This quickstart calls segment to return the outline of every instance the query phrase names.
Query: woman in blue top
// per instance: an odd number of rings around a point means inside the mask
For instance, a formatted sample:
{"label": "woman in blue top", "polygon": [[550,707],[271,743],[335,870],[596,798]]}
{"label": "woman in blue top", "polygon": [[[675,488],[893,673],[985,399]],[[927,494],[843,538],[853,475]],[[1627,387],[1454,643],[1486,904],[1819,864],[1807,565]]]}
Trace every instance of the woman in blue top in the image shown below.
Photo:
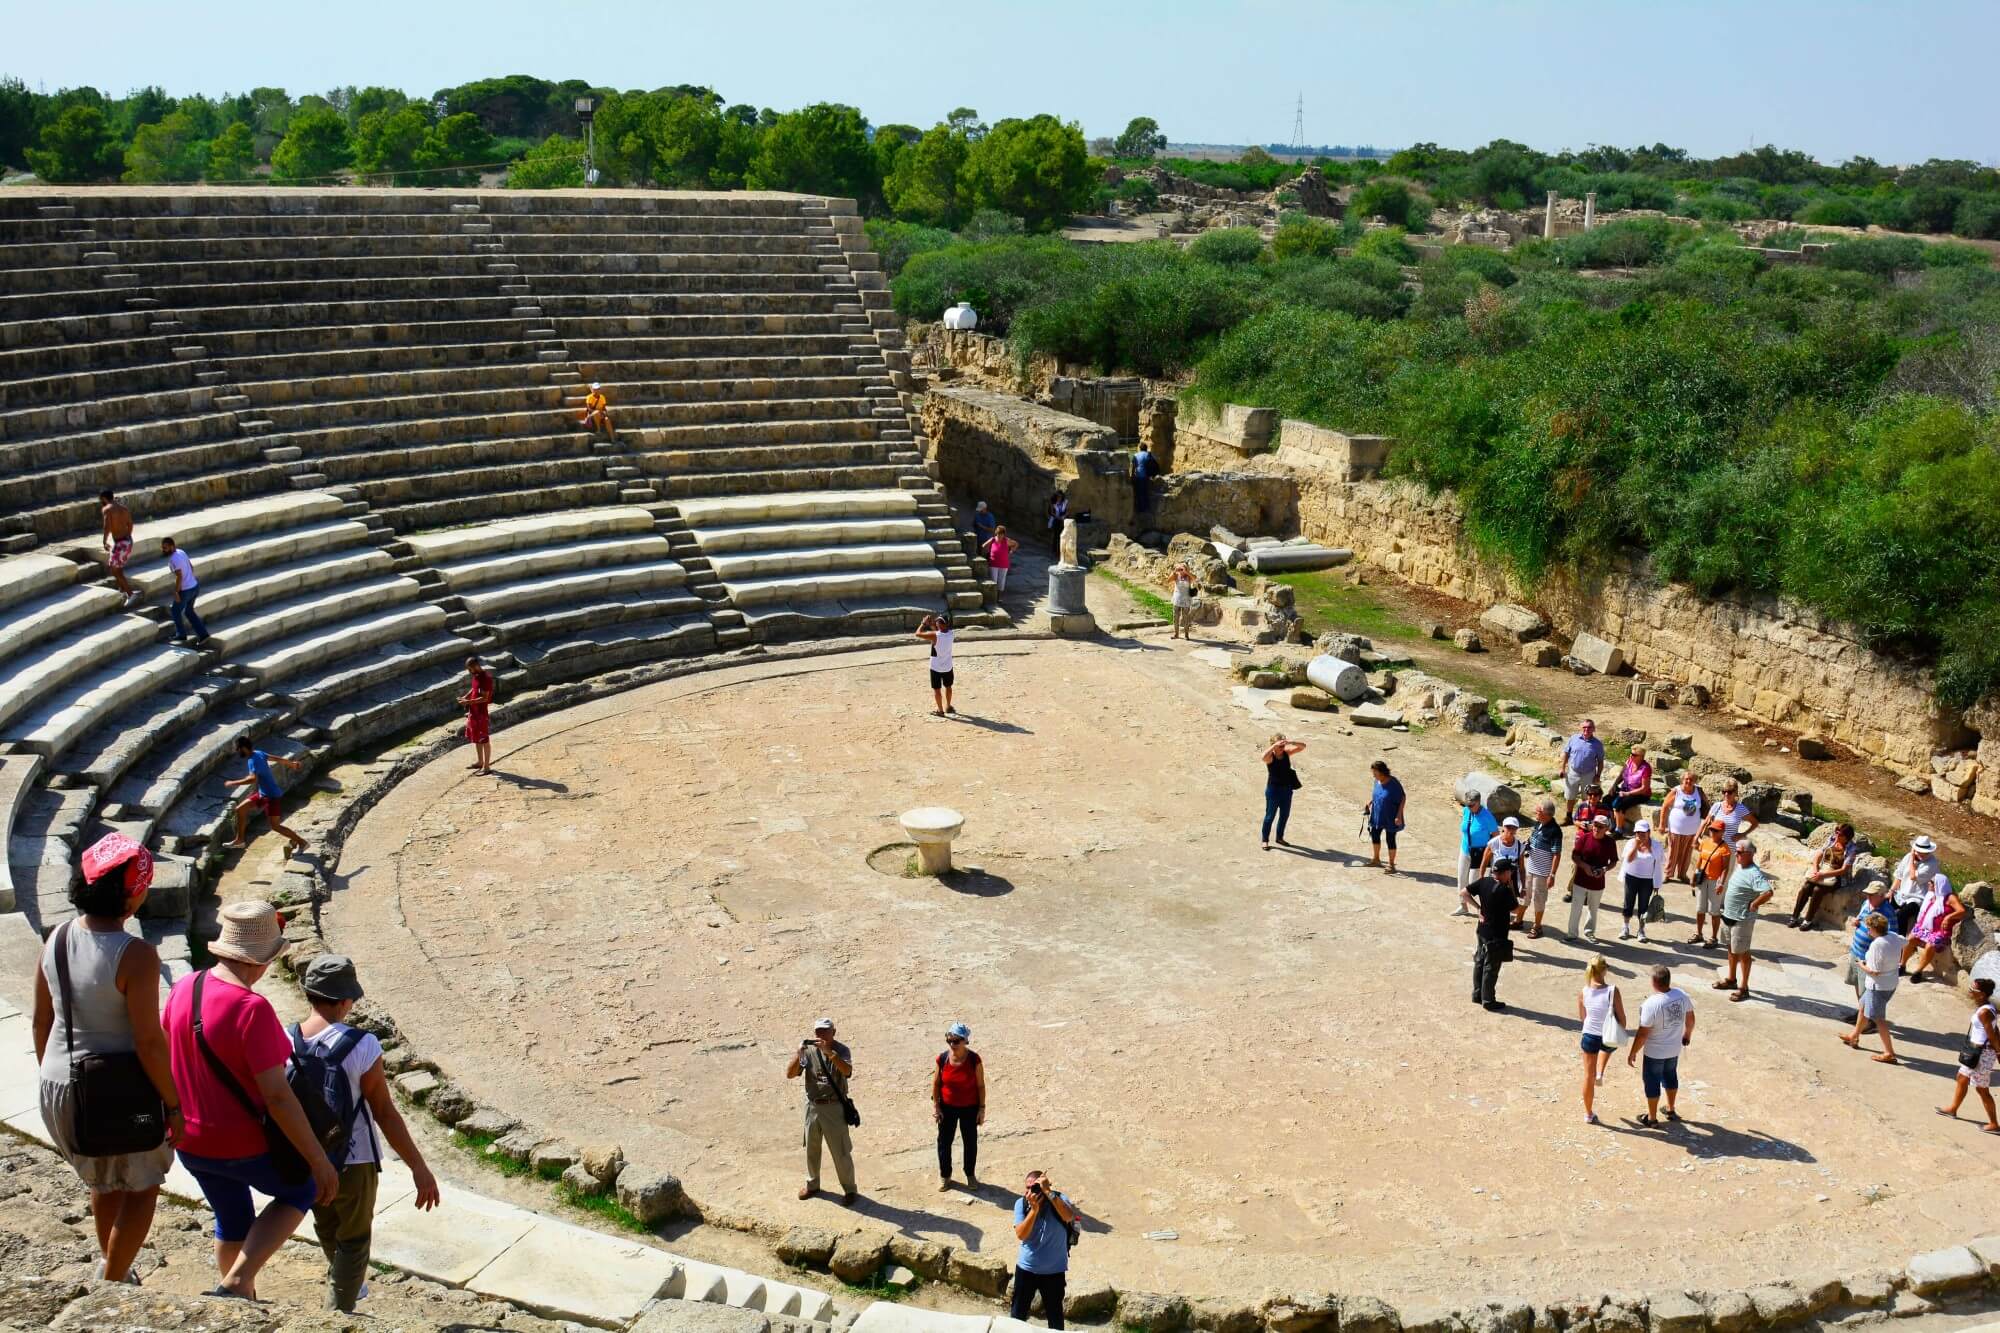
{"label": "woman in blue top", "polygon": [[1281,733],[1274,733],[1261,757],[1267,768],[1266,805],[1262,828],[1262,850],[1271,849],[1274,818],[1276,823],[1276,843],[1281,846],[1289,846],[1284,836],[1294,793],[1301,784],[1292,768],[1290,756],[1306,749],[1305,742],[1289,740]]}
{"label": "woman in blue top", "polygon": [[1386,762],[1378,759],[1370,765],[1374,780],[1370,799],[1365,809],[1372,852],[1370,866],[1381,866],[1381,848],[1386,839],[1389,860],[1383,868],[1388,875],[1396,872],[1397,832],[1404,827],[1406,797],[1402,784],[1393,777]]}
{"label": "woman in blue top", "polygon": [[1455,916],[1472,916],[1471,900],[1467,892],[1475,868],[1480,866],[1487,844],[1497,835],[1498,825],[1492,815],[1485,809],[1481,795],[1474,790],[1466,795],[1459,830],[1459,854],[1457,879],[1460,901]]}

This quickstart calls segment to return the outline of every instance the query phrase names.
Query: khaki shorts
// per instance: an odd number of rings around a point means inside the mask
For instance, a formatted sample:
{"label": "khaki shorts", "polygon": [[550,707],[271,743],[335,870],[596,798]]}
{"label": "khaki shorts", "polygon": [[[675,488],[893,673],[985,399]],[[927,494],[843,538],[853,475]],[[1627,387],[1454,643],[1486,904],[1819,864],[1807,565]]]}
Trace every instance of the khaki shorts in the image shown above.
{"label": "khaki shorts", "polygon": [[1751,951],[1756,918],[1753,914],[1732,925],[1725,923],[1724,935],[1728,952],[1735,955],[1748,955]]}
{"label": "khaki shorts", "polygon": [[1527,893],[1526,906],[1533,912],[1538,915],[1544,912],[1549,892],[1553,882],[1553,875],[1545,876],[1530,874],[1525,876]]}
{"label": "khaki shorts", "polygon": [[1695,886],[1696,909],[1699,914],[1719,915],[1722,907],[1723,891],[1720,885],[1712,885],[1709,881],[1697,879]]}

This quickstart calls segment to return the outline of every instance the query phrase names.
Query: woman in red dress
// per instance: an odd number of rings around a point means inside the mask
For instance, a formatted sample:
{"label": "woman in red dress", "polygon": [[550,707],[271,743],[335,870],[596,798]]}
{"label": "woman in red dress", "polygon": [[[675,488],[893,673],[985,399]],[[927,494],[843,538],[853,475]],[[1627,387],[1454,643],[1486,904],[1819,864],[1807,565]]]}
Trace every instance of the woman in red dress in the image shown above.
{"label": "woman in red dress", "polygon": [[468,710],[464,733],[466,740],[475,746],[476,758],[470,769],[479,774],[491,774],[491,756],[489,706],[494,696],[495,682],[493,675],[484,668],[479,658],[475,656],[465,660],[471,683],[467,692],[456,701]]}

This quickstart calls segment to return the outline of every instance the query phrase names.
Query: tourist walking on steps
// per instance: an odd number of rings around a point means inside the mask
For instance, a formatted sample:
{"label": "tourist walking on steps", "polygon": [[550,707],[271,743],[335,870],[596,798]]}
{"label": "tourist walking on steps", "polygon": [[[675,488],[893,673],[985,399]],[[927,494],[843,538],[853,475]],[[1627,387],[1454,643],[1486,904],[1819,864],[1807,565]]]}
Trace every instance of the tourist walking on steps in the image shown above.
{"label": "tourist walking on steps", "polygon": [[314,1204],[312,1213],[317,1239],[329,1263],[329,1307],[350,1314],[364,1291],[372,1245],[372,1226],[378,1194],[382,1142],[385,1138],[410,1170],[415,1187],[414,1207],[421,1211],[437,1207],[440,1190],[390,1093],[379,1039],[347,1022],[363,993],[352,961],[337,954],[320,954],[307,965],[301,985],[312,1014],[292,1028],[292,1076],[315,1075],[329,1109],[346,1129],[346,1142],[328,1148],[337,1167],[338,1189],[333,1200]]}
{"label": "tourist walking on steps", "polygon": [[1045,522],[1051,545],[1051,563],[1059,563],[1062,532],[1068,511],[1067,495],[1061,490],[1056,490],[1049,500],[1045,516]]}
{"label": "tourist walking on steps", "polygon": [[[1373,781],[1370,798],[1365,808],[1368,834],[1371,844],[1371,866],[1379,866],[1392,875],[1396,873],[1397,842],[1398,833],[1405,827],[1406,795],[1402,784],[1391,773],[1387,763],[1379,758],[1370,765]],[[1382,863],[1382,848],[1385,841],[1387,848],[1387,864]]]}
{"label": "tourist walking on steps", "polygon": [[1941,871],[1932,876],[1911,933],[1903,949],[1898,968],[1900,973],[1913,952],[1918,955],[1914,966],[1909,971],[1909,978],[1913,985],[1926,981],[1924,974],[1940,952],[1950,952],[1952,938],[1967,909],[1945,873]]}
{"label": "tourist walking on steps", "polygon": [[1959,1053],[1953,1094],[1948,1104],[1938,1109],[1938,1114],[1955,1118],[1969,1088],[1975,1090],[1985,1111],[1984,1133],[2000,1135],[2000,1119],[1996,1119],[1995,1099],[1990,1089],[1996,1064],[1996,1052],[2000,1052],[2000,1014],[1993,1003],[1995,984],[1991,977],[1974,977],[1969,984],[1969,993],[1974,1005],[1974,1012],[1967,1029],[1965,1044]]}
{"label": "tourist walking on steps", "polygon": [[99,493],[100,514],[102,525],[102,548],[107,556],[107,563],[119,591],[124,597],[124,607],[129,609],[142,600],[142,592],[132,585],[125,571],[133,551],[133,517],[128,507],[116,499],[112,491],[106,490]]}
{"label": "tourist walking on steps", "polygon": [[[160,1189],[173,1162],[173,1145],[185,1128],[158,1008],[159,956],[155,947],[127,931],[126,923],[146,897],[153,875],[153,859],[143,847],[120,833],[109,833],[82,854],[82,882],[69,895],[79,915],[57,928],[43,947],[35,978],[32,1035],[40,1070],[40,1111],[50,1141],[88,1190],[100,1259],[93,1276],[109,1282],[138,1282],[131,1266],[150,1232]],[[106,1101],[124,1116],[105,1115],[99,1103]]]}
{"label": "tourist walking on steps", "polygon": [[983,551],[990,542],[998,528],[997,516],[992,512],[985,500],[976,501],[971,523],[975,550]]}
{"label": "tourist walking on steps", "polygon": [[1294,792],[1303,786],[1291,763],[1291,756],[1305,750],[1306,742],[1287,739],[1283,733],[1273,733],[1261,755],[1266,770],[1265,811],[1261,828],[1262,850],[1269,850],[1273,844],[1273,826],[1275,821],[1276,845],[1290,846],[1285,837]]}
{"label": "tourist walking on steps", "polygon": [[1597,814],[1588,825],[1580,824],[1572,845],[1571,899],[1566,938],[1572,944],[1578,939],[1580,922],[1587,908],[1588,919],[1583,934],[1594,943],[1597,938],[1598,916],[1608,870],[1618,859],[1617,845],[1611,834],[1611,820],[1608,814]]}
{"label": "tourist walking on steps", "polygon": [[271,768],[273,762],[291,771],[300,771],[304,766],[293,760],[256,749],[247,735],[239,735],[234,742],[235,751],[247,764],[247,772],[243,777],[225,780],[225,786],[251,788],[236,806],[236,838],[226,845],[234,849],[245,848],[249,818],[253,811],[260,810],[265,814],[271,829],[287,839],[294,853],[302,851],[307,847],[307,840],[281,822],[282,794]]}
{"label": "tourist walking on steps", "polygon": [[1621,836],[1630,832],[1633,822],[1652,800],[1653,768],[1646,758],[1643,746],[1634,744],[1615,782],[1611,803]]}
{"label": "tourist walking on steps", "polygon": [[1931,879],[1941,872],[1936,843],[1927,835],[1920,834],[1912,839],[1909,852],[1899,861],[1892,875],[1892,898],[1897,921],[1897,933],[1910,937],[1922,907]]}
{"label": "tourist walking on steps", "polygon": [[977,1130],[984,1122],[986,1107],[986,1078],[981,1057],[969,1047],[970,1029],[963,1022],[951,1024],[945,1035],[946,1049],[937,1056],[931,1092],[938,1132],[937,1144],[941,1191],[949,1188],[952,1180],[951,1158],[954,1133],[962,1139],[965,1178],[968,1189],[978,1191],[977,1166]]}
{"label": "tourist walking on steps", "polygon": [[1019,542],[1010,538],[1004,525],[995,527],[993,537],[986,543],[983,552],[988,562],[990,574],[996,586],[996,592],[1004,592],[1010,572],[1013,554],[1019,548]]}
{"label": "tourist walking on steps", "polygon": [[787,1064],[786,1079],[802,1078],[806,1097],[804,1143],[808,1178],[797,1195],[801,1199],[813,1198],[819,1191],[822,1144],[831,1155],[845,1203],[852,1204],[858,1196],[853,1165],[850,1128],[847,1116],[847,1086],[852,1073],[851,1052],[836,1039],[834,1022],[830,1017],[817,1020],[811,1037],[803,1040]]}
{"label": "tourist walking on steps", "polygon": [[1603,743],[1596,738],[1594,720],[1586,718],[1581,722],[1578,732],[1567,741],[1559,755],[1559,774],[1563,795],[1563,819],[1565,823],[1572,821],[1574,805],[1586,791],[1600,784],[1604,753]]}
{"label": "tourist walking on steps", "polygon": [[1871,943],[1859,964],[1865,983],[1852,1031],[1841,1035],[1840,1040],[1852,1049],[1859,1049],[1859,1040],[1871,1024],[1877,1029],[1883,1050],[1872,1058],[1877,1063],[1897,1064],[1887,1016],[1888,1006],[1898,984],[1897,957],[1903,940],[1889,931],[1888,916],[1879,911],[1868,914],[1863,925]]}
{"label": "tourist walking on steps", "polygon": [[1510,930],[1518,899],[1516,883],[1519,864],[1517,857],[1494,862],[1490,873],[1475,881],[1469,891],[1478,911],[1477,940],[1473,971],[1473,1002],[1490,1011],[1502,1010],[1507,1006],[1497,998],[1497,981],[1502,965],[1511,959],[1513,950]]}
{"label": "tourist walking on steps", "polygon": [[1581,1050],[1583,1058],[1582,1098],[1588,1124],[1599,1124],[1594,1108],[1595,1088],[1602,1083],[1605,1067],[1614,1048],[1615,1032],[1628,1024],[1621,991],[1608,981],[1608,960],[1599,952],[1586,964],[1583,985],[1578,994],[1577,1009],[1581,1025]]}
{"label": "tourist walking on steps", "polygon": [[1733,858],[1728,841],[1726,820],[1718,819],[1707,825],[1694,857],[1695,930],[1690,944],[1701,947],[1719,947],[1722,943],[1724,893]]}
{"label": "tourist walking on steps", "polygon": [[204,623],[194,608],[199,585],[191,561],[185,552],[178,548],[175,539],[169,537],[161,539],[161,553],[166,560],[174,580],[174,599],[169,607],[175,629],[174,641],[178,643],[186,642],[190,627],[194,633],[193,647],[204,648],[210,639]]}
{"label": "tourist walking on steps", "polygon": [[602,383],[593,381],[584,402],[584,409],[578,423],[588,428],[595,434],[600,432],[608,439],[615,440],[616,436],[608,410],[608,400],[602,389]]}
{"label": "tourist walking on steps", "polygon": [[1515,924],[1519,925],[1531,908],[1534,916],[1527,935],[1532,939],[1539,939],[1543,932],[1543,922],[1549,895],[1561,862],[1563,837],[1560,825],[1555,820],[1555,801],[1544,798],[1536,803],[1534,825],[1527,840],[1522,902],[1515,915]]}
{"label": "tourist walking on steps", "polygon": [[1649,942],[1646,929],[1655,894],[1659,891],[1664,868],[1664,854],[1653,841],[1651,823],[1641,819],[1634,826],[1618,857],[1624,893],[1620,939],[1631,939],[1634,916],[1638,921],[1637,937],[1640,942]]}
{"label": "tourist walking on steps", "polygon": [[1725,781],[1721,795],[1708,811],[1706,817],[1711,823],[1719,819],[1724,823],[1724,841],[1733,847],[1737,837],[1754,831],[1759,825],[1754,813],[1740,801],[1740,787],[1738,781],[1732,778]]}
{"label": "tourist walking on steps", "polygon": [[1486,848],[1498,832],[1498,825],[1494,818],[1485,808],[1481,794],[1475,790],[1467,793],[1463,799],[1458,836],[1457,884],[1459,901],[1455,916],[1472,916],[1472,900],[1468,889],[1485,863]]}
{"label": "tourist walking on steps", "polygon": [[1186,561],[1182,560],[1175,565],[1171,576],[1172,638],[1191,639],[1197,584],[1196,576]]}
{"label": "tourist walking on steps", "polygon": [[1039,1294],[1049,1329],[1064,1329],[1067,1269],[1072,1238],[1080,1225],[1080,1213],[1070,1199],[1056,1190],[1046,1172],[1037,1169],[1027,1174],[1023,1195],[1013,1206],[1014,1231],[1020,1242],[1010,1296],[1010,1316],[1019,1322],[1028,1320],[1035,1297]]}
{"label": "tourist walking on steps", "polygon": [[953,690],[955,681],[954,658],[955,634],[951,614],[947,611],[935,615],[925,616],[914,636],[930,644],[929,681],[934,700],[934,716],[954,715]]}
{"label": "tourist walking on steps", "polygon": [[[281,922],[269,903],[245,901],[221,909],[221,936],[209,946],[214,966],[183,977],[170,992],[165,1020],[175,1084],[187,1129],[177,1144],[180,1162],[193,1176],[214,1213],[215,1255],[222,1282],[210,1294],[256,1299],[256,1276],[315,1205],[334,1202],[340,1181],[285,1076],[293,1045],[268,1001],[254,989],[285,944]],[[260,1213],[254,1208],[253,1191],[272,1200]]]}
{"label": "tourist walking on steps", "polygon": [[1146,514],[1152,510],[1152,482],[1157,474],[1157,461],[1147,445],[1142,441],[1132,460],[1131,471],[1135,514]]}
{"label": "tourist walking on steps", "polygon": [[1755,863],[1755,845],[1751,837],[1739,837],[1734,848],[1734,865],[1723,895],[1722,924],[1728,952],[1725,976],[1711,984],[1713,989],[1730,991],[1729,1000],[1740,1003],[1749,997],[1748,983],[1752,965],[1752,939],[1758,911],[1775,893],[1775,883]]}
{"label": "tourist walking on steps", "polygon": [[456,701],[468,711],[464,732],[465,739],[475,747],[475,761],[468,767],[477,774],[491,774],[490,707],[495,693],[495,679],[477,656],[467,657],[465,664],[469,679],[468,691]]}
{"label": "tourist walking on steps", "polygon": [[1690,863],[1698,837],[1702,830],[1707,800],[1691,770],[1683,770],[1676,785],[1670,788],[1662,800],[1655,826],[1665,829],[1667,848],[1666,882],[1690,883]]}
{"label": "tourist walking on steps", "polygon": [[1795,929],[1810,930],[1814,928],[1813,918],[1824,899],[1844,886],[1857,855],[1854,826],[1845,822],[1836,827],[1831,837],[1816,851],[1812,866],[1798,891],[1788,924]]}
{"label": "tourist walking on steps", "polygon": [[1652,992],[1641,1006],[1638,1030],[1634,1033],[1628,1054],[1628,1068],[1643,1059],[1642,1082],[1648,1110],[1638,1121],[1649,1128],[1659,1126],[1659,1102],[1664,1091],[1666,1120],[1679,1121],[1676,1106],[1678,1086],[1678,1061],[1684,1048],[1691,1043],[1696,1021],[1691,997],[1672,984],[1671,971],[1666,965],[1656,965],[1651,972]]}

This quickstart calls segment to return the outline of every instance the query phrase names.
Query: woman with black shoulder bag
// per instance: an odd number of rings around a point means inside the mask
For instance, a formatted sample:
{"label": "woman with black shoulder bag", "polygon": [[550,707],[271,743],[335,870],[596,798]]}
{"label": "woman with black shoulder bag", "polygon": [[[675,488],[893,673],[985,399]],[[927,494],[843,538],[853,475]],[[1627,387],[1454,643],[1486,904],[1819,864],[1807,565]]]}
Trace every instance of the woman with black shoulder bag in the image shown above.
{"label": "woman with black shoulder bag", "polygon": [[96,1275],[108,1281],[138,1281],[131,1266],[148,1236],[182,1123],[158,1007],[160,959],[155,947],[127,932],[124,924],[145,898],[153,877],[153,859],[141,845],[113,832],[88,848],[82,857],[83,883],[70,894],[79,916],[59,927],[46,942],[36,975],[33,1033],[40,1069],[40,1107],[51,1141],[89,1190],[101,1258]]}

